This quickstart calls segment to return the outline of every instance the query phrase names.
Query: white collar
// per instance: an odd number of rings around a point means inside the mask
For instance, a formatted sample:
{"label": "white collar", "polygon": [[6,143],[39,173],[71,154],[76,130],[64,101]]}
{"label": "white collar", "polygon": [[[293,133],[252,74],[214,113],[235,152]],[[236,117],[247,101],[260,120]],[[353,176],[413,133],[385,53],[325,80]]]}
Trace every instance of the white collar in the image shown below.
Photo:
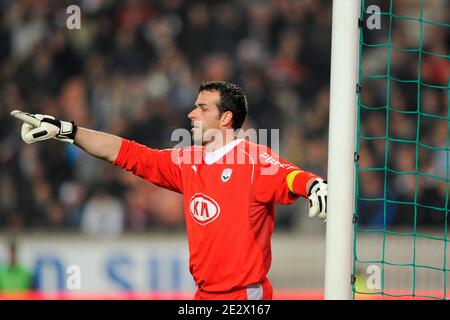
{"label": "white collar", "polygon": [[236,139],[224,146],[216,150],[209,152],[205,152],[205,163],[209,165],[215,162],[225,155],[226,154],[241,142],[245,139]]}

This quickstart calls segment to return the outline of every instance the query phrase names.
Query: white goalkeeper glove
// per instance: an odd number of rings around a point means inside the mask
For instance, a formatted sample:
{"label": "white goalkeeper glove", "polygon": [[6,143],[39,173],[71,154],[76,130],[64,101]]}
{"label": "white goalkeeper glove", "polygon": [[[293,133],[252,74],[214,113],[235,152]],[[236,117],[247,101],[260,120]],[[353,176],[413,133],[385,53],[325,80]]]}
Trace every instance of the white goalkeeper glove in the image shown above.
{"label": "white goalkeeper glove", "polygon": [[319,219],[323,220],[324,224],[326,222],[327,212],[327,182],[320,178],[316,178],[312,183],[310,187],[308,192],[309,206],[309,217],[318,216]]}
{"label": "white goalkeeper glove", "polygon": [[77,127],[73,122],[61,121],[52,116],[39,114],[31,114],[17,110],[13,110],[10,114],[24,122],[22,126],[21,135],[23,141],[28,144],[50,139],[54,139],[65,142],[73,143],[77,129]]}

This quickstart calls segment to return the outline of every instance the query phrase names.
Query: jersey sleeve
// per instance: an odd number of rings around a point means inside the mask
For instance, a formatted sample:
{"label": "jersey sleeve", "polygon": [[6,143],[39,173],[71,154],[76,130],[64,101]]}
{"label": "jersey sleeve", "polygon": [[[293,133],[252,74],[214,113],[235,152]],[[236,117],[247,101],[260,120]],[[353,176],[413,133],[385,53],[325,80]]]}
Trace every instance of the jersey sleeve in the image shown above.
{"label": "jersey sleeve", "polygon": [[181,168],[178,149],[171,149],[159,150],[150,148],[130,140],[122,139],[122,143],[117,157],[113,163],[113,165],[131,172],[137,176],[141,177],[160,187],[177,192],[182,193]]}
{"label": "jersey sleeve", "polygon": [[284,204],[290,204],[294,202],[298,199],[299,195],[290,192],[288,185],[286,181],[286,176],[291,172],[297,170],[303,171],[300,168],[286,161],[273,152],[268,148],[263,152],[259,152],[256,169],[256,174],[253,188],[256,200],[261,203]]}

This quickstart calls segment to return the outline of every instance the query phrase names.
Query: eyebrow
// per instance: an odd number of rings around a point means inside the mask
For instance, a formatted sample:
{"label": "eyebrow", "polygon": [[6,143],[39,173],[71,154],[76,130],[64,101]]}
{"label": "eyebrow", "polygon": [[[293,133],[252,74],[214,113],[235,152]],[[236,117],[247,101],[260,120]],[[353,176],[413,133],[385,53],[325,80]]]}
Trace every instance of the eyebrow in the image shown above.
{"label": "eyebrow", "polygon": [[204,103],[199,103],[194,105],[196,107],[207,107],[208,105]]}

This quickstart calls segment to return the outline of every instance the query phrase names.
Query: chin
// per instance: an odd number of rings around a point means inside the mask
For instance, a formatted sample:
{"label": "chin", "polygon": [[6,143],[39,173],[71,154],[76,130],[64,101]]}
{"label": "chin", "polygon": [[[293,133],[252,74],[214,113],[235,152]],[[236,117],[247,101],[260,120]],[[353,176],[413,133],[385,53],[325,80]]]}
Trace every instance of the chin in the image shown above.
{"label": "chin", "polygon": [[201,133],[197,133],[194,131],[193,130],[192,137],[192,138],[194,145],[204,145],[204,141],[203,137]]}

